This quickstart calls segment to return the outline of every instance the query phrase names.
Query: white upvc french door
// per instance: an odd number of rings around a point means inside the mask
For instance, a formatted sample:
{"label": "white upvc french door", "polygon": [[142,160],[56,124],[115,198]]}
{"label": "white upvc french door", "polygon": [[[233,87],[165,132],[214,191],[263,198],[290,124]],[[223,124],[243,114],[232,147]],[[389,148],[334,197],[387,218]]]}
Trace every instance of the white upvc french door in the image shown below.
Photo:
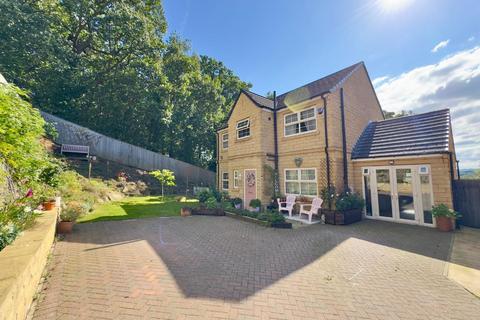
{"label": "white upvc french door", "polygon": [[429,174],[420,174],[419,169],[420,166],[385,166],[381,167],[372,167],[362,168],[364,178],[363,181],[363,191],[364,197],[367,202],[365,214],[367,218],[415,224],[422,224],[433,226],[434,224],[431,214],[431,208],[433,201],[430,173],[428,167],[426,171]]}

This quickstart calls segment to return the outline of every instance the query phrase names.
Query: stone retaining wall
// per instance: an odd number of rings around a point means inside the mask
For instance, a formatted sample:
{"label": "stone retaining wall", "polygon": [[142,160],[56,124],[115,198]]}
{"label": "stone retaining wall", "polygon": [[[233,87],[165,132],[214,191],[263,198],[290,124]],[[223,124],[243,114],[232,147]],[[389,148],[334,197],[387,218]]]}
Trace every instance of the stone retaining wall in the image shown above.
{"label": "stone retaining wall", "polygon": [[37,289],[38,284],[47,261],[47,258],[55,236],[56,216],[55,211],[47,211],[37,218],[34,226],[26,230],[10,245],[0,252],[0,320],[16,320],[25,319]]}

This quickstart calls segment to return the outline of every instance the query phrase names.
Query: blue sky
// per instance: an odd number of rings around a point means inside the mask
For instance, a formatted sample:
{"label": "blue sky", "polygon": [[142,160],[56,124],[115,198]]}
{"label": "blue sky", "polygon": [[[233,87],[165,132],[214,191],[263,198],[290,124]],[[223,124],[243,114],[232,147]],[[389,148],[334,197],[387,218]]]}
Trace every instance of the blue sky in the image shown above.
{"label": "blue sky", "polygon": [[480,167],[480,133],[469,129],[480,124],[480,1],[412,0],[353,0],[335,1],[305,0],[290,1],[286,0],[266,1],[164,0],[164,7],[170,32],[176,32],[183,38],[190,41],[193,52],[208,55],[222,61],[245,81],[253,84],[252,90],[260,94],[275,90],[280,94],[357,62],[364,61],[377,90],[383,109],[397,111],[405,109],[421,112],[447,107],[451,108],[458,154],[463,168]]}

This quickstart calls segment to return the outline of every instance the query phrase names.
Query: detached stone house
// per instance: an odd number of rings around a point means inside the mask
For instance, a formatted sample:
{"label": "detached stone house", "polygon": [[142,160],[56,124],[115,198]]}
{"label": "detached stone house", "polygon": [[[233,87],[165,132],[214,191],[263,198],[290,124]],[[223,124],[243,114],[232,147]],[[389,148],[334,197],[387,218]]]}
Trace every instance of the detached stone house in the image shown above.
{"label": "detached stone house", "polygon": [[[217,131],[217,178],[219,190],[227,191],[231,197],[240,197],[247,208],[251,199],[258,198],[265,204],[269,203],[277,188],[277,193],[310,196],[319,196],[322,188],[332,184],[340,192],[347,187],[363,196],[366,200],[365,217],[434,226],[431,214],[432,204],[444,203],[452,208],[452,179],[456,179],[456,163],[449,111],[445,110],[393,119],[386,121],[364,63],[361,62],[271,99],[259,95],[249,91],[241,91],[229,114],[226,125]],[[278,171],[278,179],[274,178]]]}

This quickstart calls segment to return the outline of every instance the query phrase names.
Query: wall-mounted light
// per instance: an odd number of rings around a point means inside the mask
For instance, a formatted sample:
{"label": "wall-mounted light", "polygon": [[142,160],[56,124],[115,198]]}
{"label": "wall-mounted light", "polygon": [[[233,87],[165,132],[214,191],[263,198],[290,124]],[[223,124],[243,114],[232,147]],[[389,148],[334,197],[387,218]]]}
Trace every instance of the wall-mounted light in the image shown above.
{"label": "wall-mounted light", "polygon": [[298,157],[294,159],[295,164],[298,168],[299,167],[301,166],[303,162],[303,158],[299,157]]}
{"label": "wall-mounted light", "polygon": [[395,161],[394,160],[390,160],[389,163],[390,165],[394,165],[395,163]]}

